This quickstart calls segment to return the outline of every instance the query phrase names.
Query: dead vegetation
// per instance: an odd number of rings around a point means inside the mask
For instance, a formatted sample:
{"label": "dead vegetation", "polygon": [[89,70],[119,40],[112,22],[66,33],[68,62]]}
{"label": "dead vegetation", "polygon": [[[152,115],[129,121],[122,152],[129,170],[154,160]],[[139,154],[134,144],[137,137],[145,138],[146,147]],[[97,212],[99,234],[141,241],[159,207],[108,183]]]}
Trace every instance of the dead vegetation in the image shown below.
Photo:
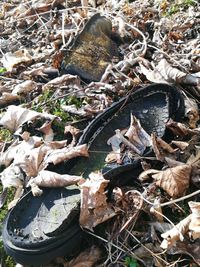
{"label": "dead vegetation", "polygon": [[[16,188],[14,199],[7,201],[8,208],[13,207],[27,188],[31,189],[34,195],[41,195],[43,186],[65,186],[72,183],[78,184],[81,192],[81,203],[80,224],[90,236],[94,238],[88,248],[72,259],[57,258],[47,266],[81,267],[86,266],[157,266],[200,266],[200,204],[199,193],[200,177],[199,173],[200,159],[199,111],[200,91],[200,8],[197,0],[161,1],[72,1],[56,0],[22,1],[14,0],[1,2],[0,23],[0,89],[1,127],[0,138],[1,156],[0,154],[2,191],[1,200],[1,221],[5,215],[5,196],[9,187]],[[129,129],[115,129],[116,134],[106,141],[113,151],[106,156],[106,163],[122,164],[124,153],[140,159],[142,168],[136,181],[130,185],[114,188],[109,192],[109,181],[104,179],[101,173],[93,173],[85,180],[80,176],[59,175],[55,172],[47,170],[49,164],[55,165],[77,156],[89,157],[87,144],[75,146],[82,130],[75,127],[79,122],[87,122],[94,118],[117,100],[150,83],[166,83],[176,85],[183,93],[185,100],[185,116],[183,122],[167,121],[166,128],[175,136],[169,143],[154,133],[147,133],[142,127],[139,120],[131,114]],[[99,81],[88,82],[77,75],[65,74],[58,76],[63,58],[72,51],[72,40],[81,32],[89,18],[98,13],[112,23],[111,33],[120,55],[107,58],[104,50],[104,60]],[[98,42],[91,39],[86,51],[77,49],[76,54],[81,53],[81,60],[88,60],[91,72],[94,67],[93,56],[83,55]],[[10,267],[14,265],[1,248],[1,266]],[[143,157],[145,149],[150,147],[154,153],[153,157]],[[108,46],[110,40],[103,32],[100,39],[106,38]]]}

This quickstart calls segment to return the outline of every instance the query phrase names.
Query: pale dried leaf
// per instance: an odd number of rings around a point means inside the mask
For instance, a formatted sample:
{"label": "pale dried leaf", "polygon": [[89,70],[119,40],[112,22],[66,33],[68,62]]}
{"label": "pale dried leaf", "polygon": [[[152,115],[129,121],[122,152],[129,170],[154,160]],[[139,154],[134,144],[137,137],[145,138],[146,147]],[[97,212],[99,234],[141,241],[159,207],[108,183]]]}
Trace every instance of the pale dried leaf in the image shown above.
{"label": "pale dried leaf", "polygon": [[13,164],[8,167],[2,172],[0,174],[0,178],[4,189],[6,188],[13,187],[17,188],[21,186],[23,186],[24,182],[24,176],[20,168],[18,167]]}
{"label": "pale dried leaf", "polygon": [[181,221],[174,227],[170,230],[166,232],[161,235],[164,239],[162,243],[161,242],[161,246],[163,249],[167,249],[174,245],[175,242],[179,240],[183,241],[185,233],[186,234],[188,234],[190,238],[194,240],[198,238],[200,238],[200,202],[195,202],[191,201],[188,203],[192,212],[191,214]]}
{"label": "pale dried leaf", "polygon": [[159,170],[151,169],[149,169],[144,171],[139,175],[138,179],[143,182],[144,181],[149,180],[152,176],[154,174],[159,173]]}
{"label": "pale dried leaf", "polygon": [[33,59],[32,58],[32,57],[27,50],[23,49],[24,50],[19,50],[13,53],[9,52],[5,54],[4,55],[1,60],[1,61],[3,64],[3,65],[8,71],[12,71],[13,67],[15,67],[20,64],[23,63],[31,63]]}
{"label": "pale dried leaf", "polygon": [[15,86],[13,90],[12,89],[12,94],[15,95],[21,95],[21,94],[25,95],[31,92],[37,88],[38,87],[37,83],[31,80],[26,80],[28,81],[25,81]]}
{"label": "pale dried leaf", "polygon": [[13,106],[9,106],[6,112],[3,116],[0,121],[0,124],[11,131],[15,132],[18,128],[24,124],[25,122],[33,120],[37,118],[43,118],[52,120],[56,118],[56,116],[48,114],[49,113],[41,113],[31,110],[17,106],[11,105]]}
{"label": "pale dried leaf", "polygon": [[83,178],[80,176],[76,176],[65,174],[62,175],[51,171],[45,170],[43,170],[38,173],[37,177],[31,178],[27,185],[27,187],[31,187],[32,192],[34,196],[38,196],[42,194],[43,191],[38,187],[46,187],[50,188],[55,187],[65,187],[71,185],[76,184]]}
{"label": "pale dried leaf", "polygon": [[80,184],[81,192],[81,208],[79,221],[81,226],[88,229],[93,230],[94,227],[99,224],[111,218],[117,214],[115,212],[107,202],[107,197],[105,191],[106,188],[109,182],[109,181],[104,179],[101,173],[92,173],[88,176],[90,177]]}
{"label": "pale dried leaf", "polygon": [[173,140],[171,143],[173,144],[183,151],[189,146],[189,143],[187,142],[181,141],[177,141]]}
{"label": "pale dried leaf", "polygon": [[190,165],[186,164],[183,165],[171,168],[164,170],[152,175],[152,178],[156,181],[156,185],[164,189],[171,197],[175,198],[181,196],[183,196],[185,192],[189,185],[189,183],[191,172],[192,169]]}
{"label": "pale dried leaf", "polygon": [[42,88],[43,91],[48,90],[52,88],[59,88],[61,86],[71,86],[73,89],[74,90],[75,88],[79,89],[81,88],[80,83],[80,78],[77,76],[72,75],[68,74],[66,74],[59,77],[58,77],[45,84]]}
{"label": "pale dried leaf", "polygon": [[44,166],[46,166],[50,163],[52,163],[55,165],[66,160],[72,159],[72,158],[80,156],[89,157],[87,145],[85,144],[74,147],[70,147],[72,148],[65,147],[61,149],[56,149],[48,152],[44,160]]}
{"label": "pale dried leaf", "polygon": [[142,127],[139,120],[132,114],[131,115],[131,119],[130,126],[125,135],[127,138],[128,136],[129,141],[132,143],[140,150],[141,154],[143,154],[146,148],[146,147],[150,147],[152,144],[151,138],[149,135]]}
{"label": "pale dried leaf", "polygon": [[44,134],[44,141],[48,142],[53,141],[54,135],[54,133],[52,127],[52,121],[49,121],[45,122],[40,128],[36,129],[40,131]]}
{"label": "pale dried leaf", "polygon": [[161,59],[156,67],[152,70],[143,65],[141,61],[139,64],[142,72],[146,77],[149,81],[157,83],[183,83],[197,85],[199,82],[199,78],[196,77],[191,75],[192,74],[187,74],[181,71],[176,68],[172,67],[167,61],[165,58]]}
{"label": "pale dried leaf", "polygon": [[79,136],[81,131],[75,127],[71,125],[67,125],[69,126],[65,126],[64,133],[66,135],[70,135],[72,139],[70,143],[70,146],[74,146],[76,144],[78,137]]}
{"label": "pale dried leaf", "polygon": [[106,159],[105,160],[106,164],[107,163],[115,161],[119,164],[121,163],[121,153],[120,155],[121,150],[120,145],[122,142],[121,138],[116,134],[114,135],[108,139],[107,144],[111,146],[113,151],[107,155]]}
{"label": "pale dried leaf", "polygon": [[188,231],[189,227],[190,219],[191,221],[190,215],[181,221],[174,227],[168,231],[162,234],[161,235],[164,240],[162,242],[160,246],[164,249],[168,249],[174,245],[176,241],[180,240],[183,241],[185,233]]}

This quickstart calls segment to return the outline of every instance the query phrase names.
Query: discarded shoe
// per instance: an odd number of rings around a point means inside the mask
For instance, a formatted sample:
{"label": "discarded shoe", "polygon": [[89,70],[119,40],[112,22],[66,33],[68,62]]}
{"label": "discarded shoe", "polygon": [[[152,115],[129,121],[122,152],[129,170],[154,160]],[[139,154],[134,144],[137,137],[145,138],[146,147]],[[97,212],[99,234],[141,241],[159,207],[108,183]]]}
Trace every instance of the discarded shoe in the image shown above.
{"label": "discarded shoe", "polygon": [[[80,200],[79,190],[75,188],[71,189],[67,187],[59,189],[45,189],[43,195],[39,197],[33,197],[31,192],[25,195],[8,214],[3,227],[3,241],[7,254],[11,255],[16,261],[22,264],[30,264],[30,261],[33,265],[45,263],[58,256],[71,254],[79,245],[83,233],[80,229],[78,223],[78,216],[79,212],[78,207]],[[130,114],[131,112],[139,119],[143,127],[149,134],[154,131],[160,136],[165,136],[165,124],[169,118],[179,121],[184,115],[184,102],[181,93],[174,87],[164,84],[157,84],[148,86],[120,100],[94,119],[85,130],[79,141],[79,144],[87,143],[89,147],[90,158],[86,159],[69,160],[66,164],[66,172],[73,174],[82,174],[85,178],[92,171],[104,169],[104,177],[111,180],[125,172],[134,170],[138,160],[130,160],[120,165],[108,166],[105,170],[105,157],[112,149],[107,145],[107,141],[114,133],[116,129],[121,129],[126,128],[130,123]]]}
{"label": "discarded shoe", "polygon": [[112,24],[110,20],[103,16],[100,16],[100,14],[96,14],[91,17],[80,34],[76,38],[70,50],[65,57],[61,65],[61,74],[66,74],[79,75],[83,80],[88,81],[99,81],[101,78],[106,68],[111,61],[114,56],[118,58],[118,52],[116,43],[111,39],[112,29]]}

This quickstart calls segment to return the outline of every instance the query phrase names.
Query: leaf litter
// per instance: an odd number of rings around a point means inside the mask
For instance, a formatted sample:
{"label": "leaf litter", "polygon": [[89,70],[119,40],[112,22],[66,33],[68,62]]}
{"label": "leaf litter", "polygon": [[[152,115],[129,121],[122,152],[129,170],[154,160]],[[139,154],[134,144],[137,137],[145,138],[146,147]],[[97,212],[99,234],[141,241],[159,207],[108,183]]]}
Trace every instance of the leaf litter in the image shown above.
{"label": "leaf litter", "polygon": [[[69,183],[79,184],[81,195],[80,223],[83,228],[91,230],[96,243],[101,243],[99,247],[92,246],[69,261],[64,258],[56,258],[49,266],[189,266],[200,265],[199,250],[199,192],[200,178],[199,165],[199,139],[200,63],[199,20],[200,10],[198,1],[138,1],[19,1],[2,1],[0,16],[0,44],[1,60],[0,87],[1,127],[10,131],[13,137],[12,141],[3,140],[0,158],[2,170],[0,174],[2,184],[1,207],[5,203],[7,188],[16,186],[16,194],[9,207],[13,206],[27,188],[32,189],[35,195],[41,194],[43,186],[65,186]],[[75,177],[48,170],[47,166],[51,164],[55,165],[70,158],[82,155],[88,157],[87,143],[81,152],[76,144],[82,130],[76,129],[73,125],[80,121],[89,121],[122,97],[151,82],[172,84],[179,87],[185,98],[185,117],[182,123],[170,119],[165,126],[173,135],[173,140],[169,142],[159,137],[154,133],[147,134],[141,126],[139,119],[130,114],[130,127],[126,129],[114,129],[116,134],[106,141],[113,151],[106,156],[106,164],[114,163],[123,164],[125,153],[129,158],[141,160],[143,169],[131,185],[113,187],[110,181],[104,179],[101,173],[92,173],[86,181],[82,180],[81,176]],[[96,28],[109,43],[107,28],[118,48],[118,56],[103,62],[104,73],[99,81],[86,81],[77,75],[67,74],[58,77],[64,55],[70,53],[72,41],[83,30],[86,23],[95,13],[99,13],[113,23],[110,29],[107,24]],[[144,152],[149,147],[153,152],[153,157],[145,157]],[[97,231],[102,224],[104,228],[103,235]],[[53,91],[51,98],[47,97],[49,90]],[[62,139],[57,137],[62,131]]]}

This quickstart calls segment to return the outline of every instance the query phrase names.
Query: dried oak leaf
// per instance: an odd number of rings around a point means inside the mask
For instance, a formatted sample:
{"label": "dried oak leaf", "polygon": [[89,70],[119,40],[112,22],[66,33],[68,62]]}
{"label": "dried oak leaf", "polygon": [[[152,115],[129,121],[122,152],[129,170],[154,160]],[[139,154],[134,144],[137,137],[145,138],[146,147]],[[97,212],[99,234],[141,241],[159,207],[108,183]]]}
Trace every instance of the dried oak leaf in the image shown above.
{"label": "dried oak leaf", "polygon": [[13,90],[12,89],[12,94],[15,95],[22,95],[20,94],[26,95],[34,90],[36,90],[37,86],[38,87],[37,83],[31,80],[26,80],[28,81],[25,81],[15,86]]}
{"label": "dried oak leaf", "polygon": [[195,202],[191,201],[188,203],[192,212],[191,214],[181,221],[174,227],[161,235],[164,239],[161,244],[162,249],[167,249],[174,245],[175,242],[179,240],[183,242],[184,236],[187,232],[188,236],[194,240],[200,238],[200,202]]}
{"label": "dried oak leaf", "polygon": [[39,128],[36,129],[40,131],[44,134],[44,141],[48,142],[53,141],[54,135],[54,133],[52,127],[52,121],[47,121]]}
{"label": "dried oak leaf", "polygon": [[101,173],[91,173],[88,179],[87,179],[83,182],[78,185],[80,185],[81,193],[81,206],[79,222],[82,227],[92,230],[97,225],[111,218],[116,215],[116,213],[107,202],[107,198],[105,190],[109,182],[109,181],[104,179]]}
{"label": "dried oak leaf", "polygon": [[70,146],[74,146],[76,143],[81,131],[79,131],[81,130],[71,125],[66,125],[68,126],[65,126],[64,133],[64,135],[65,133],[67,140],[69,136],[70,141],[69,139]]}
{"label": "dried oak leaf", "polygon": [[37,177],[31,178],[27,185],[27,187],[31,187],[32,192],[34,196],[39,196],[44,192],[38,187],[63,187],[75,184],[76,184],[83,178],[80,176],[76,176],[65,174],[62,175],[57,173],[46,170],[43,170],[39,172]]}
{"label": "dried oak leaf", "polygon": [[114,135],[108,139],[107,144],[111,146],[112,148],[112,152],[109,153],[106,157],[105,162],[108,163],[116,161],[119,164],[121,164],[121,148],[120,146],[122,142],[121,138],[116,134]]}
{"label": "dried oak leaf", "polygon": [[56,116],[46,113],[41,113],[31,110],[26,109],[19,106],[12,105],[10,106],[9,106],[6,112],[0,120],[0,124],[11,131],[15,132],[18,128],[24,124],[25,122],[33,120],[37,118],[41,118],[41,117],[46,119],[53,120],[57,117]]}

